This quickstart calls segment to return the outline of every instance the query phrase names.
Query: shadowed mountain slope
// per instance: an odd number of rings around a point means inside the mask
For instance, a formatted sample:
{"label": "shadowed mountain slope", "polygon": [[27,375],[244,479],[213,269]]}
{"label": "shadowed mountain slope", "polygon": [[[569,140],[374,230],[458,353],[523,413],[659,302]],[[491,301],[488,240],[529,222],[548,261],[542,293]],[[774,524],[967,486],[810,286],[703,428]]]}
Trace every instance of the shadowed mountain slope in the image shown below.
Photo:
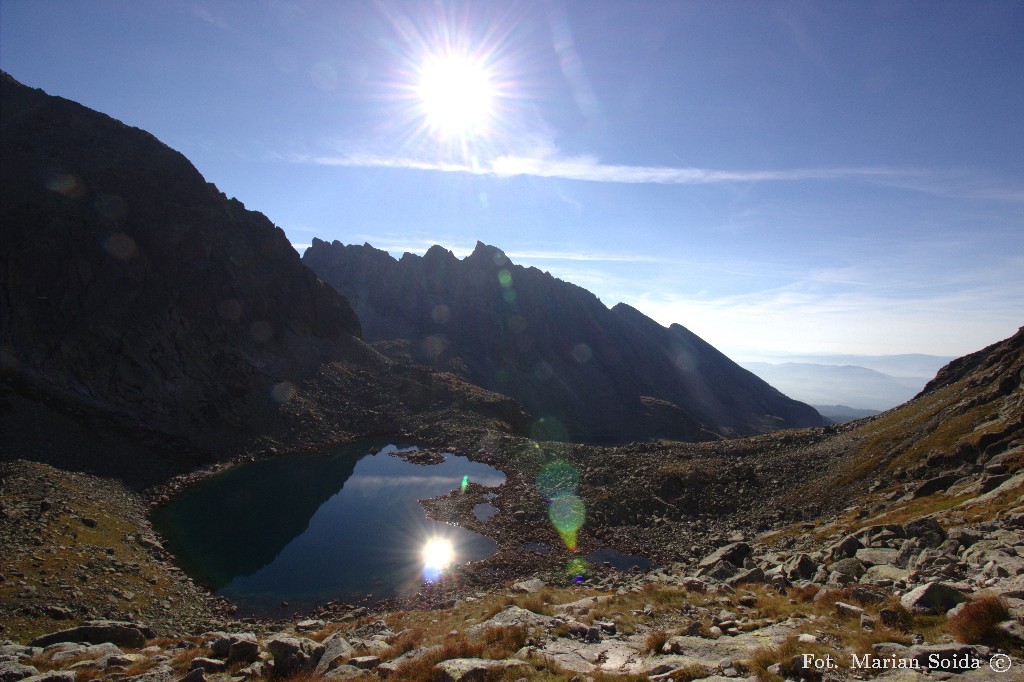
{"label": "shadowed mountain slope", "polygon": [[361,342],[359,322],[346,300],[304,267],[281,229],[207,183],[187,159],[148,134],[78,104],[22,85],[3,73],[0,127],[0,282],[0,363],[5,457],[58,458],[62,464],[135,471],[145,462],[157,466],[153,451],[166,451],[166,465],[185,465],[189,457],[225,456],[262,438],[292,447],[304,442],[336,441],[352,434],[392,428],[405,415],[462,393],[514,419],[517,410],[449,378],[438,383],[432,374],[397,367]]}
{"label": "shadowed mountain slope", "polygon": [[667,329],[623,303],[609,309],[591,293],[539,270],[515,265],[499,249],[479,243],[471,255],[461,260],[437,245],[421,257],[407,253],[399,260],[368,245],[346,245],[315,240],[302,261],[351,301],[363,325],[365,338],[390,354],[454,372],[478,385],[513,397],[542,422],[538,437],[617,442],[661,437],[695,441],[761,433],[777,429],[822,425],[822,419],[811,407],[789,399],[678,324]]}

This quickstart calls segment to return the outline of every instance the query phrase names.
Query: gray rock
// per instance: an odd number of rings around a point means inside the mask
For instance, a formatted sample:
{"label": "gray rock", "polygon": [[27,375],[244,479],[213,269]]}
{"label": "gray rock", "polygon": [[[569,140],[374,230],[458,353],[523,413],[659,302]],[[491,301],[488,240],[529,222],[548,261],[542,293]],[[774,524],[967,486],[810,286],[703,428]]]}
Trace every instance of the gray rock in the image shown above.
{"label": "gray rock", "polygon": [[382,661],[380,657],[371,655],[350,658],[348,665],[365,670],[370,670],[380,665]]}
{"label": "gray rock", "polygon": [[74,682],[77,674],[73,671],[65,670],[63,671],[53,671],[41,673],[30,677],[22,678],[21,682]]}
{"label": "gray rock", "polygon": [[857,607],[857,606],[837,601],[835,604],[836,611],[841,615],[849,617],[859,618],[865,613],[863,608]]}
{"label": "gray rock", "polygon": [[867,567],[883,564],[894,564],[899,556],[899,550],[888,548],[864,548],[856,551],[855,558],[860,561]]}
{"label": "gray rock", "polygon": [[204,657],[197,657],[191,661],[190,671],[198,668],[210,673],[216,673],[225,671],[227,668],[227,663],[220,659]]}
{"label": "gray rock", "polygon": [[927,668],[949,672],[962,672],[980,668],[983,664],[977,650],[973,646],[960,644],[936,644],[932,645],[916,645],[911,647],[908,656],[917,661],[922,668]]}
{"label": "gray rock", "polygon": [[91,659],[98,659],[102,657],[109,656],[123,655],[124,652],[114,644],[105,641],[104,643],[91,645],[62,651],[57,651],[51,655],[51,661],[56,662],[63,662],[74,658]]}
{"label": "gray rock", "polygon": [[966,596],[958,590],[946,584],[938,582],[931,582],[920,586],[903,595],[900,600],[904,608],[913,613],[927,613],[944,614],[958,604],[966,600]]}
{"label": "gray rock", "polygon": [[731,563],[725,560],[720,560],[711,566],[702,568],[697,572],[701,575],[721,581],[727,580],[737,574],[740,569]]}
{"label": "gray rock", "polygon": [[861,541],[854,535],[848,535],[840,541],[826,549],[826,553],[830,560],[835,561],[855,556],[857,550],[863,548]]}
{"label": "gray rock", "polygon": [[720,561],[725,561],[735,566],[742,566],[745,559],[751,555],[752,549],[749,544],[742,542],[735,542],[724,546],[714,551],[699,562],[698,569],[711,568]]}
{"label": "gray rock", "polygon": [[1018,645],[1024,644],[1024,625],[1014,620],[1008,620],[997,624],[998,630],[1010,641]]}
{"label": "gray rock", "polygon": [[39,674],[39,671],[34,667],[25,665],[12,661],[2,661],[0,664],[0,682],[15,682]]}
{"label": "gray rock", "polygon": [[733,587],[746,584],[765,583],[765,577],[762,569],[758,567],[740,572],[726,580],[727,584]]}
{"label": "gray rock", "polygon": [[468,628],[467,634],[472,637],[479,636],[491,628],[507,626],[521,626],[528,627],[539,626],[543,627],[549,625],[554,621],[553,617],[545,616],[514,606],[509,606],[487,621]]}
{"label": "gray rock", "polygon": [[835,562],[829,568],[832,573],[838,573],[844,576],[848,576],[854,580],[859,580],[865,574],[866,570],[865,566],[859,559],[853,558],[846,558]]}
{"label": "gray rock", "polygon": [[62,642],[87,642],[91,644],[101,644],[107,642],[120,646],[131,648],[140,648],[144,646],[147,634],[143,631],[148,629],[133,623],[113,621],[100,621],[52,633],[38,637],[29,642],[29,646],[37,646],[44,647],[50,644]]}
{"label": "gray rock", "polygon": [[198,666],[197,668],[193,668],[184,676],[176,682],[206,682],[205,670]]}
{"label": "gray rock", "polygon": [[[217,638],[210,644],[212,657],[229,660],[229,662],[252,662],[255,658],[248,659],[244,658],[231,659],[231,649],[233,645],[242,642],[256,644],[258,653],[258,646],[255,634],[246,632],[247,633],[217,633],[223,635]],[[239,654],[241,654],[242,649],[239,649]]]}
{"label": "gray rock", "polygon": [[903,525],[904,532],[907,538],[913,538],[918,540],[920,546],[936,548],[942,545],[947,536],[944,530],[938,522],[933,517],[923,517],[908,522]]}
{"label": "gray rock", "polygon": [[123,682],[172,682],[174,679],[174,672],[170,666],[166,665],[159,665],[154,668],[142,674],[124,678]]}
{"label": "gray rock", "polygon": [[339,633],[335,633],[323,642],[324,650],[318,663],[315,669],[315,675],[321,675],[345,662],[355,654],[355,648]]}
{"label": "gray rock", "polygon": [[537,578],[527,580],[518,582],[512,585],[511,591],[521,593],[535,593],[541,590],[546,586],[544,582]]}
{"label": "gray rock", "polygon": [[461,659],[452,659],[438,663],[435,668],[439,673],[440,679],[446,682],[476,682],[484,680],[489,671],[529,665],[523,661],[509,659],[505,660],[463,658]]}
{"label": "gray rock", "polygon": [[782,572],[785,577],[791,581],[802,580],[810,580],[813,576],[818,567],[817,563],[806,554],[799,554],[791,557],[782,564]]}
{"label": "gray rock", "polygon": [[324,651],[324,646],[312,640],[306,638],[286,637],[276,637],[268,642],[266,647],[273,657],[274,667],[274,676],[279,677],[287,677],[300,672],[310,672],[315,669]]}
{"label": "gray rock", "polygon": [[[325,680],[345,680],[365,678],[373,678],[372,674],[365,670],[347,664],[341,665],[329,671],[321,677]],[[375,670],[380,671],[380,666]]]}

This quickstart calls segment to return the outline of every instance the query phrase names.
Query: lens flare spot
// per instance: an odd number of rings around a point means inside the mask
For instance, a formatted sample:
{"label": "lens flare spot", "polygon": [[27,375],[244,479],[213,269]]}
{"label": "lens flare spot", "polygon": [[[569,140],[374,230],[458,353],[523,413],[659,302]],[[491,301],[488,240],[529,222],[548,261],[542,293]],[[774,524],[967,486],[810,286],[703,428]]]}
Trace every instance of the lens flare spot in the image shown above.
{"label": "lens flare spot", "polygon": [[[574,495],[566,495],[552,500],[549,510],[549,519],[565,540],[567,535],[571,534],[574,539],[577,532],[582,526],[586,515],[585,503],[578,497]],[[570,549],[575,549],[575,543],[566,542]]]}
{"label": "lens flare spot", "polygon": [[222,302],[218,305],[218,311],[222,318],[229,321],[237,321],[240,319],[242,312],[242,307],[241,302],[233,298],[222,300]]}
{"label": "lens flare spot", "polygon": [[431,316],[434,322],[438,324],[445,324],[450,320],[451,314],[450,308],[444,304],[438,304],[431,310]]}
{"label": "lens flare spot", "polygon": [[113,257],[119,260],[126,261],[134,258],[137,254],[137,249],[136,242],[128,235],[122,232],[118,232],[107,235],[103,242],[103,247],[106,252]]}
{"label": "lens flare spot", "polygon": [[503,297],[506,302],[510,304],[515,303],[517,297],[516,293],[514,289],[509,288],[503,291]]}
{"label": "lens flare spot", "polygon": [[468,475],[464,475],[461,485],[461,492],[464,494],[468,486],[469,480],[469,479]]}
{"label": "lens flare spot", "polygon": [[85,191],[84,185],[72,174],[59,174],[52,177],[47,181],[46,186],[50,190],[68,197],[81,197]]}
{"label": "lens flare spot", "polygon": [[543,466],[537,476],[537,483],[538,489],[542,496],[549,500],[568,495],[575,495],[580,482],[580,475],[578,470],[571,464],[563,460],[556,460]]}
{"label": "lens flare spot", "polygon": [[593,354],[591,348],[586,343],[580,343],[575,346],[571,354],[575,361],[580,364],[584,364],[593,358]]}
{"label": "lens flare spot", "polygon": [[108,220],[115,221],[124,217],[127,212],[127,205],[123,199],[116,195],[108,194],[104,194],[97,197],[94,202],[94,207],[99,215]]}
{"label": "lens flare spot", "polygon": [[249,331],[251,338],[259,343],[264,343],[270,340],[274,333],[273,326],[268,321],[262,320],[257,320],[250,325]]}
{"label": "lens flare spot", "polygon": [[501,269],[498,274],[498,280],[502,287],[506,288],[511,287],[512,283],[512,276],[510,272],[505,269]]}
{"label": "lens flare spot", "polygon": [[274,385],[271,390],[271,397],[274,402],[279,403],[285,403],[296,395],[296,387],[290,381],[282,381]]}
{"label": "lens flare spot", "polygon": [[567,575],[571,576],[577,584],[584,582],[589,571],[590,567],[587,561],[579,557],[574,557],[569,563],[566,568]]}
{"label": "lens flare spot", "polygon": [[423,563],[423,573],[426,580],[433,582],[440,578],[444,570],[454,562],[455,558],[454,547],[450,540],[440,537],[433,537],[427,541],[422,550],[421,555]]}
{"label": "lens flare spot", "polygon": [[448,341],[445,335],[441,334],[434,334],[425,338],[422,345],[423,351],[429,358],[436,358],[442,354],[448,347]]}

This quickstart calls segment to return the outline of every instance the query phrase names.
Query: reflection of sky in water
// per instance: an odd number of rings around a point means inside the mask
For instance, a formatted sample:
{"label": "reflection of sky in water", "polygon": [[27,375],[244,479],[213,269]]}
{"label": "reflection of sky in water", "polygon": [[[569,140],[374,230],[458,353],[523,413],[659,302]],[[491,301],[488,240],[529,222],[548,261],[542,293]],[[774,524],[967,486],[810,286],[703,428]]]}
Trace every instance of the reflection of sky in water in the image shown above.
{"label": "reflection of sky in water", "polygon": [[473,511],[474,516],[480,521],[485,521],[497,514],[498,510],[494,505],[487,503],[482,503],[474,506]]}
{"label": "reflection of sky in water", "polygon": [[284,599],[293,607],[330,599],[353,600],[370,593],[379,598],[414,592],[422,582],[422,549],[428,537],[441,536],[452,540],[458,563],[483,559],[493,554],[497,545],[490,539],[467,530],[428,519],[418,501],[458,489],[464,476],[481,485],[496,486],[504,482],[505,476],[494,468],[450,455],[439,465],[416,465],[386,454],[393,446],[377,454],[361,456],[342,488],[315,511],[305,531],[290,541],[272,561],[250,575],[236,577],[216,593],[259,611],[271,608]]}

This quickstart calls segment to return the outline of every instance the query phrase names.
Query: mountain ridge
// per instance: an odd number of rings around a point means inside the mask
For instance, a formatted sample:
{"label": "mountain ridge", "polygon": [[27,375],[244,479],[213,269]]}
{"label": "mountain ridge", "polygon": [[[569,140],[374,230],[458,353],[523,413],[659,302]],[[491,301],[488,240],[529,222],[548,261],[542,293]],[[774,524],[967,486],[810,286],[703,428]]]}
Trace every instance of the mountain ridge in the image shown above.
{"label": "mountain ridge", "polygon": [[350,301],[363,325],[365,340],[411,360],[457,373],[471,382],[518,399],[531,414],[557,426],[545,436],[605,442],[662,437],[701,440],[759,433],[779,428],[817,426],[823,423],[813,408],[793,401],[734,363],[680,324],[664,327],[622,302],[609,309],[592,292],[534,268],[513,264],[501,249],[478,241],[472,253],[461,260],[438,244],[421,256],[405,252],[398,260],[370,245],[347,245],[314,238],[302,261]]}

